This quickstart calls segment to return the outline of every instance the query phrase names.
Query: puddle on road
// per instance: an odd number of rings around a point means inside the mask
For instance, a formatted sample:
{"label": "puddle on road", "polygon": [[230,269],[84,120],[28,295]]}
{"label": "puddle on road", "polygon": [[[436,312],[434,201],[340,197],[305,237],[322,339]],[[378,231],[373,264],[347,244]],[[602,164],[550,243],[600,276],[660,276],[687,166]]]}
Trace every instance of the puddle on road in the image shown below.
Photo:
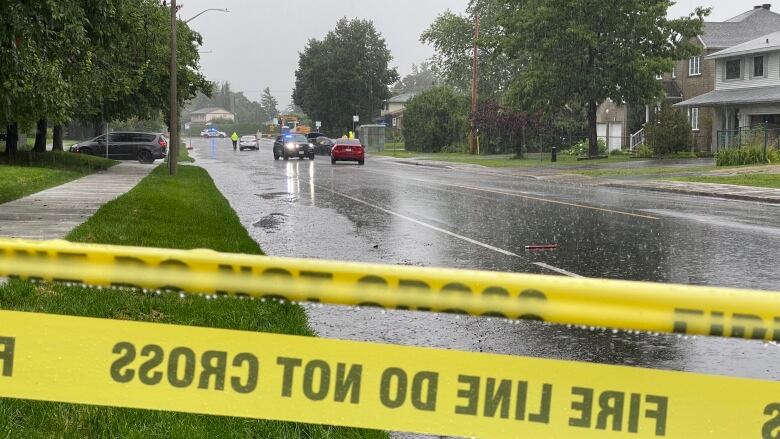
{"label": "puddle on road", "polygon": [[256,194],[254,195],[262,199],[267,200],[283,199],[289,203],[293,203],[298,201],[298,196],[287,192],[271,192],[264,194]]}
{"label": "puddle on road", "polygon": [[285,218],[287,218],[287,215],[282,213],[273,213],[264,217],[259,221],[253,224],[254,227],[262,228],[263,229],[270,233],[272,233],[279,230],[280,226],[285,222]]}

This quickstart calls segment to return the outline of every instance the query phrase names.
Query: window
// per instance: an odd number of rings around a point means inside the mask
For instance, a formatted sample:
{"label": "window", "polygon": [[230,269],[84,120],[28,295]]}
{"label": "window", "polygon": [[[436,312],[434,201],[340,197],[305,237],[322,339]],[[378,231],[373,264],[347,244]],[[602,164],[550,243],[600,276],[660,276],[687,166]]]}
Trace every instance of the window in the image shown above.
{"label": "window", "polygon": [[758,56],[753,58],[753,77],[764,77],[764,57],[762,56]]}
{"label": "window", "polygon": [[701,73],[701,68],[700,64],[701,60],[701,56],[695,56],[689,59],[689,76],[693,76],[700,75]]}
{"label": "window", "polygon": [[725,66],[725,79],[729,80],[742,79],[741,66],[741,59],[734,59],[732,60],[727,60]]}
{"label": "window", "polygon": [[693,107],[689,109],[690,124],[691,126],[693,131],[699,131],[699,110],[701,110],[697,107]]}

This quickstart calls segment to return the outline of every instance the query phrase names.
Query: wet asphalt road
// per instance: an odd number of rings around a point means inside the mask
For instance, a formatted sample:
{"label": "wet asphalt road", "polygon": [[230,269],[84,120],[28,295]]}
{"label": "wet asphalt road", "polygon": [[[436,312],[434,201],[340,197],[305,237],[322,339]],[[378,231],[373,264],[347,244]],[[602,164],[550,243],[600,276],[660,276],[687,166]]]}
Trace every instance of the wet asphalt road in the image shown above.
{"label": "wet asphalt road", "polygon": [[[228,141],[220,141],[215,161],[207,140],[193,139],[197,164],[208,170],[249,231],[269,255],[551,274],[566,273],[584,276],[778,290],[780,286],[780,206],[630,190],[558,183],[530,178],[527,170],[455,169],[409,165],[378,157],[368,157],[364,167],[344,163],[332,166],[326,156],[313,161],[273,161],[270,141],[263,141],[260,151],[233,152]],[[776,380],[780,380],[780,348],[759,342],[725,339],[586,330],[528,322],[512,323],[496,320],[435,314],[307,305],[312,328],[321,336],[583,361]],[[561,250],[547,253],[527,253],[525,244],[561,243]]]}

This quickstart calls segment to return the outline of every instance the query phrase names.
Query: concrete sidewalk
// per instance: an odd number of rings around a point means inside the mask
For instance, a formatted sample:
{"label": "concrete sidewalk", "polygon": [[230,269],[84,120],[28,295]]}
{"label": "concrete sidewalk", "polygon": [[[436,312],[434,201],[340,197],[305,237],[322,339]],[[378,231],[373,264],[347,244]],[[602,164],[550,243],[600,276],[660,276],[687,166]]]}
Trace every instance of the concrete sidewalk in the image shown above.
{"label": "concrete sidewalk", "polygon": [[105,171],[95,173],[50,189],[0,205],[0,236],[35,239],[50,239],[63,238],[73,229],[86,221],[104,204],[122,195],[134,187],[143,178],[156,167],[134,163],[121,163]]}

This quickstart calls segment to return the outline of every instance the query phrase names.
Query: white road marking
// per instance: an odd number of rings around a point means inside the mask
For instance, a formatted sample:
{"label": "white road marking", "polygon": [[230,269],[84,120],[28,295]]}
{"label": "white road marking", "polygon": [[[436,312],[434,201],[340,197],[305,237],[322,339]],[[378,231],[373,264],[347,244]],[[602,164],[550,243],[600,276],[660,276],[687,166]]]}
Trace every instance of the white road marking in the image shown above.
{"label": "white road marking", "polygon": [[458,234],[407,216],[381,207],[368,202],[334,190],[320,185],[315,184],[315,187],[325,190],[342,197],[367,206],[385,213],[391,215],[398,217],[416,224],[438,232],[443,233],[456,238],[482,247],[505,255],[519,258],[520,256],[514,253]]}
{"label": "white road marking", "polygon": [[545,263],[539,262],[534,262],[533,264],[546,269],[549,270],[571,277],[582,278],[583,276],[561,269]]}
{"label": "white road marking", "polygon": [[[314,186],[318,188],[332,193],[339,196],[367,206],[387,214],[392,215],[405,220],[424,227],[453,237],[466,242],[497,252],[508,256],[520,258],[521,256],[515,253],[488,244],[438,227],[396,212],[384,208],[368,202],[334,190],[327,187],[316,184]],[[583,277],[576,274],[553,266],[545,263],[535,262],[533,264],[551,271],[571,277]]]}

